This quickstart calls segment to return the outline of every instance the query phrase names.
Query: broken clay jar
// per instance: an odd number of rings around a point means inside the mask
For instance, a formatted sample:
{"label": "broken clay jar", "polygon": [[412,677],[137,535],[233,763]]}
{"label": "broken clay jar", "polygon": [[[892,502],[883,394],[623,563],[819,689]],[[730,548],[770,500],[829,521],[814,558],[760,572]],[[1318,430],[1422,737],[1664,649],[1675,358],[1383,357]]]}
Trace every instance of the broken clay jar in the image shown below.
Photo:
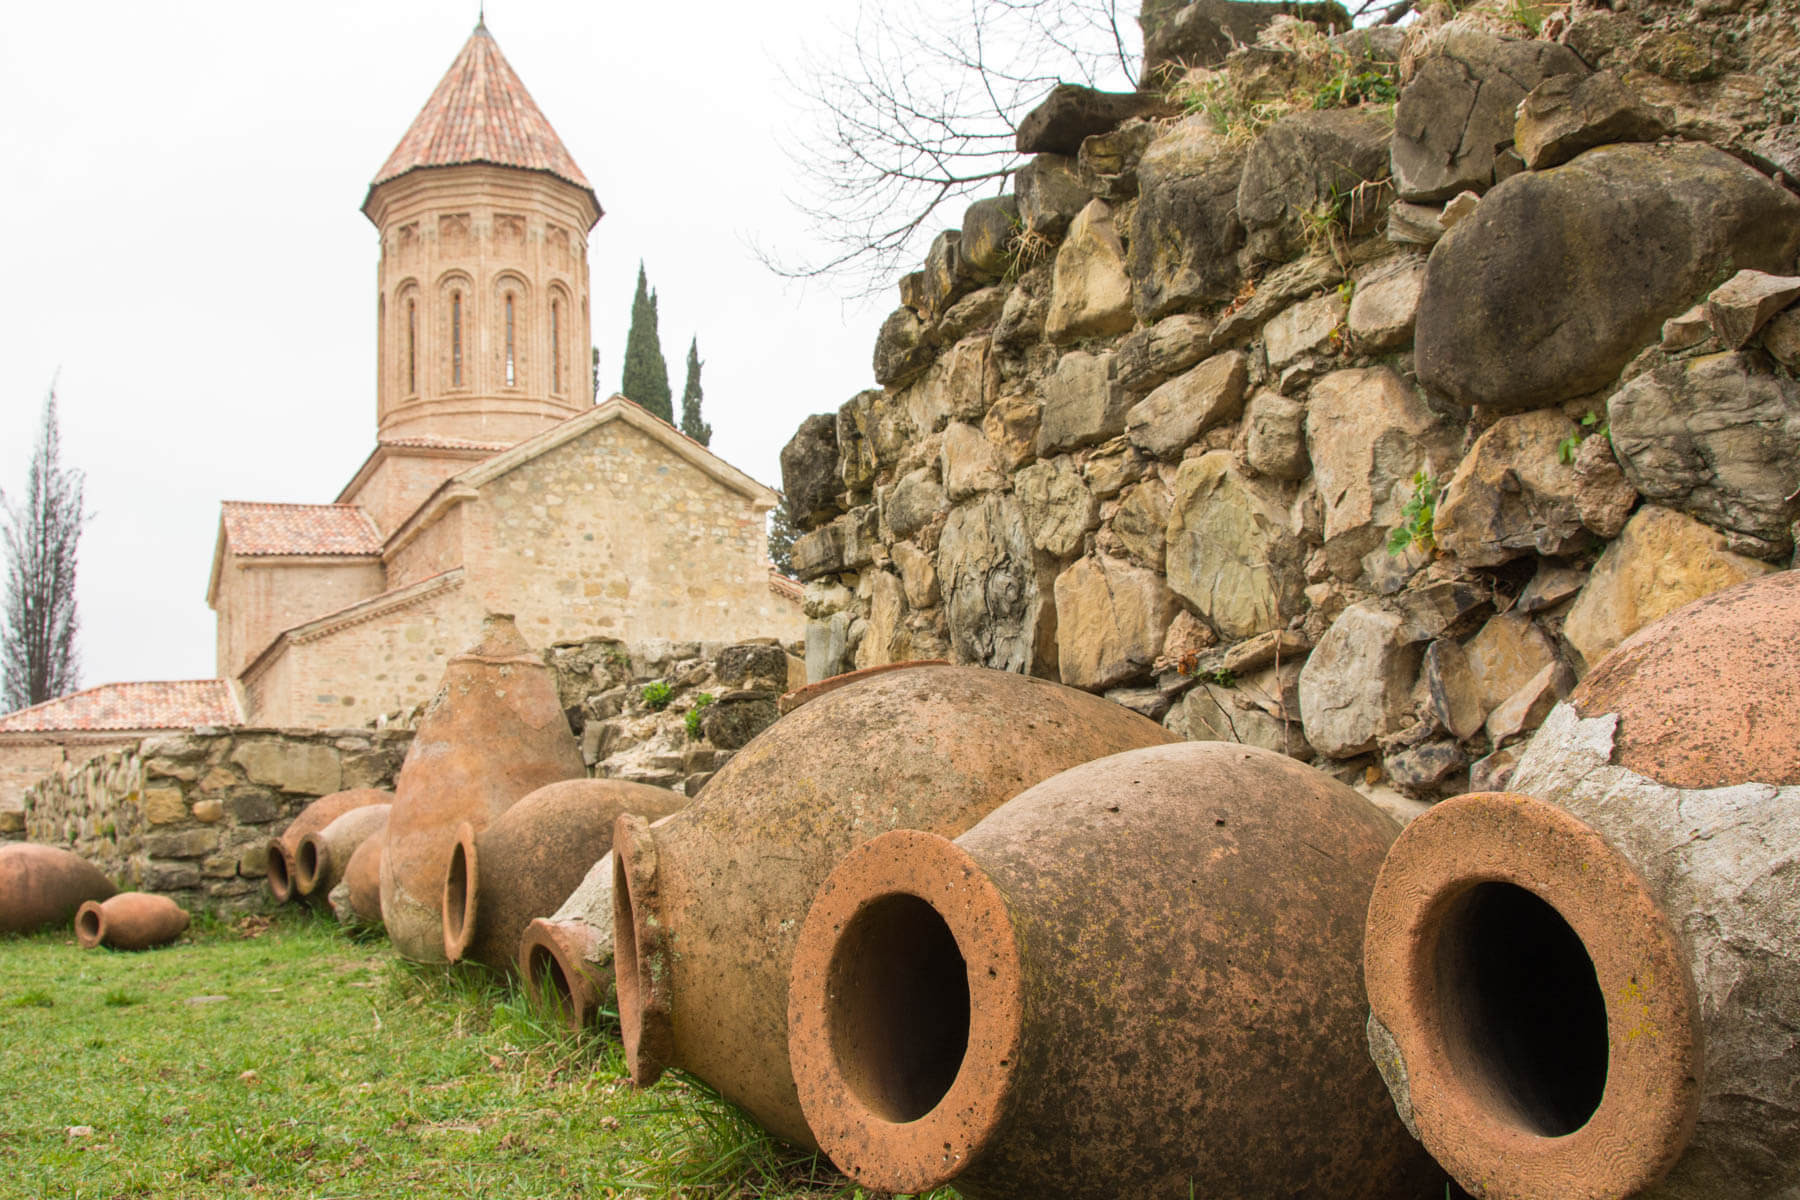
{"label": "broken clay jar", "polygon": [[171,943],[189,927],[189,914],[167,896],[130,891],[116,895],[102,902],[90,901],[82,904],[75,918],[74,927],[79,945],[91,949],[102,946],[122,950],[142,950]]}
{"label": "broken clay jar", "polygon": [[382,919],[380,901],[380,865],[385,847],[386,827],[385,822],[382,828],[362,843],[350,857],[342,877],[329,893],[329,905],[341,925],[380,925]]}
{"label": "broken clay jar", "polygon": [[322,830],[341,815],[359,807],[390,804],[394,798],[393,793],[382,789],[358,788],[323,795],[305,806],[279,837],[272,838],[267,845],[266,879],[277,904],[284,904],[301,897],[295,886],[295,858],[300,842],[306,835]]}
{"label": "broken clay jar", "polygon": [[1800,573],[1783,572],[1713,594],[1636,633],[1598,665],[1534,735],[1505,792],[1468,795],[1440,804],[1411,824],[1389,853],[1371,901],[1366,940],[1370,1045],[1400,1109],[1430,1152],[1473,1193],[1512,1200],[1663,1200],[1800,1195],[1800,863]]}
{"label": "broken clay jar", "polygon": [[322,829],[305,835],[300,839],[294,855],[293,877],[295,890],[302,896],[321,895],[327,897],[342,879],[349,862],[360,846],[370,838],[385,830],[391,809],[391,803],[366,805],[343,813]]}
{"label": "broken clay jar", "polygon": [[445,962],[442,904],[451,850],[465,821],[478,832],[524,796],[549,783],[586,776],[585,764],[559,703],[556,685],[549,669],[521,638],[510,615],[487,616],[479,644],[448,662],[444,684],[423,715],[397,780],[380,869],[382,919],[392,943],[403,956],[419,962]]}
{"label": "broken clay jar", "polygon": [[1025,791],[954,840],[908,829],[884,834],[848,854],[820,889],[796,945],[789,1002],[790,1048],[805,1114],[829,1158],[865,1188],[917,1194],[947,1184],[971,1199],[1223,1196],[1406,1200],[1440,1193],[1444,1179],[1398,1120],[1362,1043],[1361,920],[1377,869],[1399,826],[1349,787],[1284,755],[1238,744],[1191,742],[1132,751],[1072,768]]}
{"label": "broken clay jar", "polygon": [[528,922],[554,913],[596,861],[611,850],[614,822],[627,811],[653,821],[680,809],[688,798],[668,789],[612,779],[573,779],[546,785],[521,799],[480,832],[466,821],[459,829],[451,854],[444,890],[442,936],[448,961],[471,960],[507,974],[516,969],[521,936]]}
{"label": "broken clay jar", "polygon": [[0,846],[0,934],[25,933],[50,925],[66,925],[84,901],[105,899],[115,894],[116,887],[99,869],[68,850],[35,843],[13,843]]}
{"label": "broken clay jar", "polygon": [[613,856],[610,850],[597,861],[552,916],[529,921],[520,939],[517,969],[532,989],[554,1000],[569,1028],[578,1031],[592,1022],[614,994],[612,906]]}
{"label": "broken clay jar", "polygon": [[892,828],[918,828],[954,836],[1030,785],[1071,766],[1123,750],[1175,740],[1164,728],[1113,702],[1047,681],[979,668],[941,666],[877,674],[822,696],[778,721],[737,752],[692,806],[656,824],[622,816],[614,840],[614,946],[621,1031],[632,1079],[645,1086],[671,1066],[700,1077],[779,1136],[804,1146],[813,1144],[794,1091],[786,1031],[788,974],[795,939],[814,892],[844,852]]}

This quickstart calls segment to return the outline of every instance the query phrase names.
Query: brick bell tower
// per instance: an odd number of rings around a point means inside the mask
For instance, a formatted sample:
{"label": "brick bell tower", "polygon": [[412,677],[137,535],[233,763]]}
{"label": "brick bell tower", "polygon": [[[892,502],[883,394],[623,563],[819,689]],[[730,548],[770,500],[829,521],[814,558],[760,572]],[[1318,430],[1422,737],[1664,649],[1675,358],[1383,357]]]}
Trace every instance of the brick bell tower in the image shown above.
{"label": "brick bell tower", "polygon": [[603,213],[592,187],[530,96],[483,23],[478,24],[428,101],[370,185],[362,210],[380,232],[377,411],[380,441],[516,443],[592,406],[587,235]]}

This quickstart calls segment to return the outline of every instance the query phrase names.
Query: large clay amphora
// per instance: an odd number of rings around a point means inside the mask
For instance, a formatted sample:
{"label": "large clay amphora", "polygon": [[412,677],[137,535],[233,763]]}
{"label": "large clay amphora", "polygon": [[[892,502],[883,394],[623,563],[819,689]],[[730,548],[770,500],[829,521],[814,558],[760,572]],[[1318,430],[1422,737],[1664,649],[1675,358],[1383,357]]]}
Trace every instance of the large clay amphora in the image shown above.
{"label": "large clay amphora", "polygon": [[283,905],[302,896],[295,886],[295,860],[299,845],[305,836],[322,830],[343,814],[360,807],[390,804],[394,798],[393,793],[382,789],[358,788],[327,794],[309,803],[280,835],[268,842],[266,869],[269,886],[276,902]]}
{"label": "large clay amphora", "polygon": [[843,854],[867,839],[894,828],[920,828],[953,837],[1016,793],[1071,766],[1127,749],[1173,741],[1164,728],[1108,700],[1045,681],[977,668],[937,666],[878,674],[820,697],[777,721],[737,753],[689,808],[655,825],[622,816],[614,841],[615,968],[623,1039],[633,1080],[647,1085],[666,1067],[679,1067],[703,1079],[777,1135],[805,1146],[813,1143],[795,1096],[786,1032],[788,972],[795,940],[815,890]]}
{"label": "large clay amphora", "polygon": [[1787,571],[1718,592],[1641,629],[1601,662],[1534,735],[1505,791],[1445,800],[1411,824],[1389,853],[1370,904],[1367,939],[1371,1047],[1395,1097],[1429,1151],[1472,1193],[1511,1200],[1701,1200],[1800,1196],[1800,668],[1800,573]]}
{"label": "large clay amphora", "polygon": [[89,901],[82,904],[76,915],[74,925],[78,943],[88,949],[102,946],[123,950],[141,950],[163,945],[175,940],[189,926],[189,914],[170,898],[155,894],[131,892],[116,895],[104,901]]}
{"label": "large clay amphora", "polygon": [[66,926],[84,901],[107,899],[117,891],[112,882],[93,865],[65,849],[32,843],[0,844],[0,934],[29,932],[50,925]]}
{"label": "large clay amphora", "polygon": [[301,895],[327,897],[342,879],[350,860],[365,841],[385,830],[391,810],[391,803],[367,805],[345,812],[319,831],[309,833],[300,839],[294,856],[293,877],[295,890]]}
{"label": "large clay amphora", "polygon": [[1349,787],[1284,755],[1236,744],[1191,742],[1128,752],[1073,768],[1022,793],[953,841],[927,831],[891,831],[848,854],[819,891],[798,941],[789,1004],[791,1048],[804,1111],[826,1154],[862,1185],[881,1192],[923,1192],[947,1183],[972,1200],[1231,1197],[1413,1200],[1443,1194],[1443,1180],[1398,1119],[1364,1047],[1360,921],[1383,854],[1399,827]]}
{"label": "large clay amphora", "polygon": [[525,795],[549,783],[585,776],[585,765],[559,704],[553,674],[521,638],[510,615],[489,615],[478,646],[449,660],[444,684],[424,714],[398,776],[381,865],[381,909],[386,932],[401,955],[420,962],[445,962],[441,908],[451,849],[464,822],[479,831]]}
{"label": "large clay amphora", "polygon": [[362,843],[350,857],[342,879],[331,889],[328,899],[334,916],[344,925],[380,925],[382,917],[380,902],[380,866],[385,846],[386,825]]}
{"label": "large clay amphora", "polygon": [[572,779],[537,788],[479,832],[467,821],[460,828],[451,855],[444,893],[442,936],[449,961],[468,959],[509,974],[516,969],[521,935],[529,921],[553,914],[599,858],[610,850],[615,821],[627,811],[653,821],[680,809],[688,798],[668,789],[609,779]]}

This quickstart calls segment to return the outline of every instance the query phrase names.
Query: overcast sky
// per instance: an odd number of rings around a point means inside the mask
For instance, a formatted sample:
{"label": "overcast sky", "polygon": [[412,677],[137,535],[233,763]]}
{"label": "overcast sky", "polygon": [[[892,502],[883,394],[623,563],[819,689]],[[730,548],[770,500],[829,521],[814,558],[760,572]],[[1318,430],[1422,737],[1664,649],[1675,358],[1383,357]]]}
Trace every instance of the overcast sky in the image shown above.
{"label": "overcast sky", "polygon": [[[474,27],[475,0],[326,0],[304,5],[173,2],[10,5],[0,51],[0,242],[1,488],[21,490],[43,396],[56,376],[67,461],[85,470],[91,522],[80,546],[81,684],[214,675],[214,618],[204,599],[222,499],[331,502],[373,446],[377,232],[358,211],[368,184]],[[832,409],[870,383],[873,337],[895,294],[848,306],[824,286],[802,289],[767,272],[747,248],[751,239],[800,248],[806,232],[783,198],[790,170],[775,141],[805,118],[781,83],[780,65],[850,7],[848,0],[667,4],[489,0],[488,28],[594,186],[606,213],[591,236],[591,299],[603,395],[617,389],[638,259],[659,292],[661,339],[678,398],[689,335],[699,335],[712,448],[758,479],[779,486],[778,451],[805,414]]]}

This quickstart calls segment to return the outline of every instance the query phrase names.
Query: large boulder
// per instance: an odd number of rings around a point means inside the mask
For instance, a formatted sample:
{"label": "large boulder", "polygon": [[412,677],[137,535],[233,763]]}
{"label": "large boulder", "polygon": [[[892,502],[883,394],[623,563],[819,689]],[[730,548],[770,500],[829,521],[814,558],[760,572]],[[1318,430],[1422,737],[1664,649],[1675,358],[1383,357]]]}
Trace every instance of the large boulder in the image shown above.
{"label": "large boulder", "polygon": [[1671,363],[1633,379],[1610,399],[1608,410],[1614,452],[1628,480],[1650,501],[1687,513],[1714,527],[1761,542],[1759,557],[1783,557],[1792,544],[1791,529],[1800,512],[1800,382],[1759,369],[1756,355],[1740,352]]}
{"label": "large boulder", "polygon": [[1073,219],[1092,198],[1090,190],[1082,180],[1074,160],[1062,155],[1040,154],[1026,162],[1014,176],[1015,192],[1021,220],[1028,231],[1052,239],[1061,238]]}
{"label": "large boulder", "polygon": [[1067,558],[1081,550],[1086,534],[1099,524],[1098,504],[1069,456],[1059,456],[1024,467],[1013,476],[1013,491],[1032,544],[1038,549],[1057,558]]}
{"label": "large boulder", "polygon": [[795,434],[779,453],[783,488],[791,519],[803,529],[831,519],[840,511],[837,500],[842,481],[839,473],[838,422],[834,413],[811,415],[803,420]]}
{"label": "large boulder", "polygon": [[1126,413],[1126,433],[1131,443],[1150,457],[1173,458],[1209,429],[1238,417],[1242,409],[1247,377],[1246,355],[1239,351],[1228,351],[1210,358],[1190,370],[1160,385]]}
{"label": "large boulder", "polygon": [[1176,477],[1169,521],[1165,535],[1168,584],[1220,635],[1228,639],[1244,639],[1284,625],[1301,611],[1305,581],[1301,567],[1304,548],[1289,526],[1287,497],[1279,488],[1247,477],[1235,468],[1230,451],[1218,450],[1184,461]]}
{"label": "large boulder", "polygon": [[1305,737],[1319,753],[1332,758],[1350,757],[1375,749],[1380,738],[1405,726],[1424,651],[1423,638],[1406,615],[1377,600],[1351,605],[1333,622],[1303,666],[1299,678],[1299,706]]}
{"label": "large boulder", "polygon": [[1497,154],[1512,143],[1517,107],[1531,90],[1552,75],[1587,73],[1579,57],[1565,46],[1542,40],[1513,40],[1474,30],[1448,31],[1421,61],[1400,95],[1395,111],[1391,166],[1401,201],[1446,200],[1465,190],[1484,191],[1494,183]]}
{"label": "large boulder", "polygon": [[1571,74],[1556,75],[1539,84],[1519,105],[1515,135],[1516,150],[1527,166],[1537,171],[1559,165],[1586,150],[1609,143],[1654,141],[1668,133],[1674,115],[1670,109],[1646,104],[1616,71],[1603,71],[1587,77]]}
{"label": "large boulder", "polygon": [[945,429],[940,453],[939,466],[945,490],[951,502],[959,502],[978,492],[997,490],[1005,486],[1006,478],[1001,468],[1000,455],[994,444],[974,425],[963,422],[953,422]]}
{"label": "large boulder", "polygon": [[1416,334],[1416,363],[1420,381],[1462,403],[1513,413],[1593,392],[1612,380],[1641,348],[1658,338],[1663,322],[1690,307],[1729,266],[1778,272],[1791,269],[1800,240],[1800,199],[1728,155],[1705,144],[1601,146],[1552,171],[1521,173],[1494,188],[1470,216],[1451,229],[1430,256]]}
{"label": "large boulder", "polygon": [[949,500],[932,467],[923,467],[905,475],[890,489],[882,489],[882,514],[894,536],[902,538],[909,537],[949,508]]}
{"label": "large boulder", "polygon": [[1206,357],[1214,329],[1214,322],[1202,315],[1183,313],[1170,316],[1147,328],[1136,331],[1118,343],[1115,349],[1114,377],[1118,384],[1133,396],[1143,395]]}
{"label": "large boulder", "polygon": [[884,386],[899,386],[918,376],[931,365],[935,352],[926,326],[911,308],[904,306],[895,310],[884,322],[878,333],[873,355],[873,372],[876,380]]}
{"label": "large boulder", "polygon": [[1157,572],[1112,558],[1083,557],[1057,576],[1054,585],[1060,679],[1066,685],[1092,690],[1105,689],[1148,674],[1159,653],[1169,625],[1181,605]]}
{"label": "large boulder", "polygon": [[1360,351],[1378,353],[1399,349],[1412,342],[1425,276],[1424,259],[1408,256],[1381,267],[1358,280],[1348,310],[1348,328],[1352,344]]}
{"label": "large boulder", "polygon": [[1111,380],[1111,353],[1096,355],[1083,351],[1072,351],[1059,359],[1055,371],[1040,382],[1043,404],[1039,427],[1037,451],[1041,456],[1105,441],[1123,432],[1131,398]]}
{"label": "large boulder", "polygon": [[991,493],[950,513],[939,542],[938,571],[953,649],[958,660],[1007,671],[1038,673],[1053,666],[1055,657],[1055,617],[1048,581],[1041,579],[1018,504],[1008,495]]}
{"label": "large boulder", "polygon": [[1483,433],[1457,467],[1435,512],[1434,535],[1437,544],[1466,566],[1491,567],[1532,552],[1557,558],[1581,550],[1591,539],[1582,519],[1579,479],[1572,463],[1563,461],[1561,447],[1579,432],[1579,426],[1556,410],[1539,410],[1503,418]]}
{"label": "large boulder", "polygon": [[1390,126],[1386,118],[1370,107],[1298,111],[1279,120],[1256,141],[1246,157],[1237,195],[1238,216],[1247,230],[1247,248],[1254,259],[1285,262],[1318,241],[1337,225],[1354,235],[1364,234],[1384,218],[1387,189],[1373,185],[1388,175]]}
{"label": "large boulder", "polygon": [[1342,5],[1335,3],[1248,3],[1237,0],[1148,0],[1140,6],[1139,20],[1144,43],[1144,80],[1155,82],[1175,67],[1207,67],[1222,63],[1237,46],[1255,45],[1263,28],[1281,16],[1296,16],[1329,31],[1349,29],[1351,19]]}
{"label": "large boulder", "polygon": [[1134,325],[1130,281],[1125,268],[1125,250],[1114,223],[1111,207],[1094,199],[1075,217],[1054,261],[1052,291],[1044,329],[1051,342],[1064,343],[1080,338],[1106,336],[1125,332]]}
{"label": "large boulder", "polygon": [[1157,95],[1142,92],[1120,93],[1105,92],[1084,86],[1064,83],[1056,85],[1046,98],[1020,121],[1015,134],[1016,149],[1022,154],[1048,153],[1074,157],[1086,137],[1111,131],[1131,118],[1167,113],[1167,105]]}
{"label": "large boulder", "polygon": [[1135,311],[1142,321],[1154,321],[1179,310],[1232,299],[1238,284],[1236,253],[1244,245],[1245,231],[1235,209],[1244,156],[1202,118],[1188,118],[1152,145],[1139,163],[1139,196],[1133,223],[1129,257]]}
{"label": "large boulder", "polygon": [[1022,226],[1018,202],[1012,194],[976,200],[965,212],[961,233],[960,248],[970,267],[980,275],[996,278],[1004,274],[1009,264],[1014,238]]}

